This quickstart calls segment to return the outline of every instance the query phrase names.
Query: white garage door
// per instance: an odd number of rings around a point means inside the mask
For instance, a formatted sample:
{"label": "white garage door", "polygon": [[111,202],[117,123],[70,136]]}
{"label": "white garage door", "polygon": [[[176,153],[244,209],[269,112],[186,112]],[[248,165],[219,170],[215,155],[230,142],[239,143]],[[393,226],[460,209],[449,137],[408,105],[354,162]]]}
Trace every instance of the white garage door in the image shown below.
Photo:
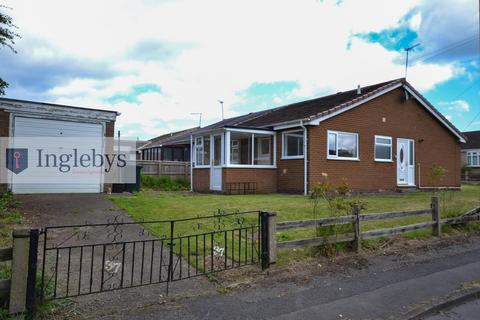
{"label": "white garage door", "polygon": [[[66,138],[85,137],[89,137],[89,141],[94,141],[96,147],[102,146],[103,126],[98,124],[63,121],[21,117],[15,117],[13,137],[62,137]],[[61,183],[52,183],[52,181],[43,183],[17,183],[21,179],[15,175],[12,176],[12,192],[17,193],[97,193],[102,191],[102,173],[92,174],[78,178],[69,178]]]}

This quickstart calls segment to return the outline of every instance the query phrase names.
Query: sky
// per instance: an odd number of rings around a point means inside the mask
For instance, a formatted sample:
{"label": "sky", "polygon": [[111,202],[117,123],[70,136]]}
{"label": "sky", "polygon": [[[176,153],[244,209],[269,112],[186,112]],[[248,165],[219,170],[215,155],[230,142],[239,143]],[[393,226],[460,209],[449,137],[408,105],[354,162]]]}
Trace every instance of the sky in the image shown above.
{"label": "sky", "polygon": [[407,80],[461,130],[480,130],[480,77],[479,0],[289,0],[240,0],[180,0],[88,0],[76,1],[54,0],[0,0],[8,9],[0,9],[13,18],[21,37],[15,43],[16,55],[7,48],[0,48],[0,76],[10,84],[6,97],[120,111],[116,126],[123,137],[147,139],[169,132],[197,126],[200,116],[191,113],[202,113],[202,127],[222,119],[220,100],[224,101],[224,117],[230,117],[364,86],[405,76],[405,47],[420,43],[411,53]]}

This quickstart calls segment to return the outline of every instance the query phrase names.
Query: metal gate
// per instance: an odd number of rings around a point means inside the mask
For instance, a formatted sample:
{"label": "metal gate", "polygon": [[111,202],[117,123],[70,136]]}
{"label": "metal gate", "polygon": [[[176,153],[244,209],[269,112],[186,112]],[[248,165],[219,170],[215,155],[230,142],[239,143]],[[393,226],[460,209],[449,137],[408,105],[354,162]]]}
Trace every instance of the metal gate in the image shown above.
{"label": "metal gate", "polygon": [[105,223],[88,223],[81,225],[51,226],[42,230],[43,239],[40,243],[41,249],[41,299],[58,299],[155,284],[166,283],[168,292],[168,285],[172,282],[262,262],[262,268],[268,268],[268,212],[250,211],[249,212],[219,213],[209,216],[174,220],[144,221],[138,222],[122,220],[118,217]]}

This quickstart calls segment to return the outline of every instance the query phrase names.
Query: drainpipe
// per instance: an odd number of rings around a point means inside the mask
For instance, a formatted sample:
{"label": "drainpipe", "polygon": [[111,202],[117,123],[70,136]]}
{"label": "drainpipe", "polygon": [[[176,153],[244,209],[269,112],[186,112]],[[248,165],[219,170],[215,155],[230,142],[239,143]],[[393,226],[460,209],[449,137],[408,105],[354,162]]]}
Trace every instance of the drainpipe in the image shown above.
{"label": "drainpipe", "polygon": [[191,135],[190,138],[190,191],[193,192],[193,157],[194,153],[193,152],[193,135]]}
{"label": "drainpipe", "polygon": [[307,134],[307,128],[304,126],[303,121],[303,119],[300,123],[300,126],[303,128],[304,132],[304,142],[303,146],[304,160],[304,195],[308,195],[308,169],[307,163],[308,147],[307,149],[308,143],[307,144],[308,139]]}

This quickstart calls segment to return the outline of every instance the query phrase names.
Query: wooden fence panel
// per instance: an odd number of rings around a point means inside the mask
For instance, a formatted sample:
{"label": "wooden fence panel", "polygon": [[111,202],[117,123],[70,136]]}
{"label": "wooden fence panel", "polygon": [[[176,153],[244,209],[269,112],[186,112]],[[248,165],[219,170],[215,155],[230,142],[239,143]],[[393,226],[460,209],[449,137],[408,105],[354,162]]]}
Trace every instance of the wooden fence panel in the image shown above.
{"label": "wooden fence panel", "polygon": [[[440,214],[435,205],[438,207],[438,198],[434,197],[432,200],[432,209],[428,209],[405,211],[364,214],[358,214],[358,218],[354,215],[336,217],[322,218],[314,220],[305,220],[281,222],[277,224],[277,230],[282,230],[313,227],[321,227],[335,225],[353,224],[358,235],[346,233],[335,236],[320,237],[280,242],[277,247],[281,249],[288,248],[293,248],[309,246],[318,246],[335,242],[345,242],[356,241],[359,250],[360,248],[360,240],[397,235],[413,231],[432,227],[433,234],[437,236],[441,236],[441,225],[447,225],[462,224],[471,221],[480,221],[480,207],[473,209],[458,217],[444,219],[440,219]],[[372,221],[417,216],[429,215],[432,220],[413,224],[389,228],[371,230],[360,232],[360,221]]]}
{"label": "wooden fence panel", "polygon": [[142,160],[137,160],[137,165],[142,166],[142,175],[158,176],[158,177],[163,176],[169,177],[173,180],[179,179],[190,180],[190,162],[170,161],[164,161]]}

